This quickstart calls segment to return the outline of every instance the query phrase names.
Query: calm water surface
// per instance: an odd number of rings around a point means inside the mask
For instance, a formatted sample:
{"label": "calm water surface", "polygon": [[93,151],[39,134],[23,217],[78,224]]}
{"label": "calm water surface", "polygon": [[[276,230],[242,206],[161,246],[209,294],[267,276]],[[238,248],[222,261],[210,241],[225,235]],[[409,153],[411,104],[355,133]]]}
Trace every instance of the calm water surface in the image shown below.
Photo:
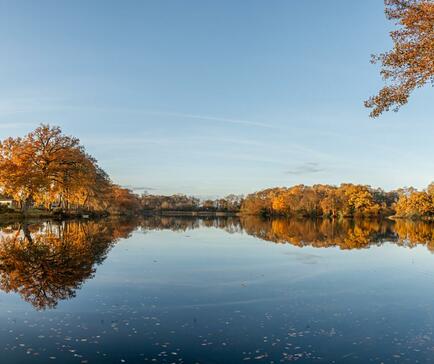
{"label": "calm water surface", "polygon": [[432,363],[434,357],[434,225],[407,222],[347,221],[341,223],[328,221],[263,221],[254,218],[209,220],[168,218],[149,218],[135,221],[116,221],[18,224],[0,226],[0,357],[2,363],[234,363],[254,362],[261,363],[303,362],[309,363]]}

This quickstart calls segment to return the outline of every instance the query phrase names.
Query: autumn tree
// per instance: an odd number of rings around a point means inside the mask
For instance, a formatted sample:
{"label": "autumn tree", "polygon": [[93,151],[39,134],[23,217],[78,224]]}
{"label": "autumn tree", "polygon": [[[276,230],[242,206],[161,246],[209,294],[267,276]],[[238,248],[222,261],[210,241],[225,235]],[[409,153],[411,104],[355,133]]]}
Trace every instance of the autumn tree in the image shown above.
{"label": "autumn tree", "polygon": [[333,186],[329,186],[326,191],[325,196],[321,199],[320,204],[322,211],[324,216],[336,217],[340,211],[342,211],[344,203],[343,196],[337,188]]}
{"label": "autumn tree", "polygon": [[396,205],[396,214],[401,217],[406,217],[419,218],[430,217],[434,216],[434,196],[430,195],[430,190],[427,191],[415,191],[407,195],[403,194],[400,197]]}
{"label": "autumn tree", "polygon": [[33,156],[30,150],[30,146],[20,138],[8,138],[0,143],[0,185],[2,192],[8,194],[21,203],[23,210],[27,208],[33,196],[47,187],[45,181],[44,177],[34,162]]}
{"label": "autumn tree", "polygon": [[136,195],[130,190],[116,185],[112,185],[110,191],[110,197],[107,201],[111,204],[108,208],[111,213],[121,215],[133,215],[137,213],[141,208],[140,201]]}
{"label": "autumn tree", "polygon": [[99,167],[96,160],[88,154],[77,138],[63,134],[60,128],[47,125],[42,125],[22,138],[9,138],[0,143],[0,190],[14,197],[21,205],[24,213],[32,202],[39,206],[44,206],[48,209],[55,205],[66,211],[72,208],[77,208],[95,211],[102,211],[111,208],[118,211],[123,211],[129,199],[129,209],[134,203],[136,211],[139,203],[138,197],[113,185],[105,171]]}
{"label": "autumn tree", "polygon": [[351,216],[354,215],[377,215],[380,211],[380,205],[374,201],[373,191],[371,190],[369,186],[348,184],[344,184],[339,188],[342,189],[347,201],[344,207],[344,213]]}
{"label": "autumn tree", "polygon": [[57,199],[66,200],[81,183],[79,176],[83,177],[88,175],[84,169],[88,161],[83,149],[79,144],[78,139],[62,135],[60,128],[43,125],[23,138],[9,138],[0,144],[0,184],[3,190],[21,202],[24,209],[28,206],[30,201],[36,201],[37,203],[50,204]]}
{"label": "autumn tree", "polygon": [[372,62],[382,64],[381,75],[388,84],[380,90],[378,94],[370,98],[365,102],[365,106],[372,109],[370,116],[377,117],[382,113],[392,108],[396,111],[403,105],[407,103],[411,92],[416,88],[421,87],[430,82],[434,82],[434,2],[430,0],[385,0],[385,10],[387,18],[394,21],[399,28],[390,33],[394,45],[392,51],[372,56]]}
{"label": "autumn tree", "polygon": [[260,215],[269,215],[273,210],[273,201],[281,189],[277,188],[272,188],[253,193],[246,196],[242,203],[240,211],[245,214]]}

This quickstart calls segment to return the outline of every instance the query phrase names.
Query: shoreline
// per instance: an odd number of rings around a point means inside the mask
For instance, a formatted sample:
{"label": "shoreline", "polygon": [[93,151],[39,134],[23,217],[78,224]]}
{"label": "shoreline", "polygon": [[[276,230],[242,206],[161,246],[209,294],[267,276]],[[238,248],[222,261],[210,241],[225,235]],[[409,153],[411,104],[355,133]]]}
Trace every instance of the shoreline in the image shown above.
{"label": "shoreline", "polygon": [[229,212],[225,211],[213,211],[199,210],[195,211],[179,210],[145,210],[135,214],[112,214],[108,212],[101,213],[89,212],[62,212],[56,211],[52,212],[40,210],[30,210],[25,214],[19,211],[10,212],[0,212],[0,223],[17,222],[36,219],[49,219],[58,220],[81,219],[95,219],[113,217],[205,217],[236,217],[255,216],[266,220],[275,219],[298,219],[315,220],[319,219],[342,220],[357,220],[361,219],[372,220],[374,219],[379,220],[387,219],[392,221],[401,220],[413,221],[434,222],[434,217],[388,215],[390,216],[374,216],[370,215],[364,216],[344,216],[340,217],[320,216],[293,216],[273,215],[261,216],[263,215],[250,214],[234,211]]}

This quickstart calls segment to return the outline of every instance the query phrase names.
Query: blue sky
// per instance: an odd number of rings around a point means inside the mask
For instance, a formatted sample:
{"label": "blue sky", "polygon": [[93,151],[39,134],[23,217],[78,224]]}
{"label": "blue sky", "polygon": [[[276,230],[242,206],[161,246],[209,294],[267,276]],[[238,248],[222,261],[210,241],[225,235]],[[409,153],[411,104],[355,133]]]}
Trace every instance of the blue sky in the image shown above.
{"label": "blue sky", "polygon": [[362,102],[383,85],[377,67],[370,64],[370,54],[387,50],[392,45],[387,32],[393,27],[385,18],[381,0],[281,1],[195,1],[0,1],[0,138],[23,135],[43,122],[61,126],[66,133],[76,135],[116,183],[155,193],[184,193],[206,196],[245,193],[268,187],[299,184],[355,182],[381,186],[387,189],[408,185],[423,187],[434,179],[434,150],[433,89],[429,87],[415,91],[409,104],[398,113],[389,113],[375,120],[369,118]]}

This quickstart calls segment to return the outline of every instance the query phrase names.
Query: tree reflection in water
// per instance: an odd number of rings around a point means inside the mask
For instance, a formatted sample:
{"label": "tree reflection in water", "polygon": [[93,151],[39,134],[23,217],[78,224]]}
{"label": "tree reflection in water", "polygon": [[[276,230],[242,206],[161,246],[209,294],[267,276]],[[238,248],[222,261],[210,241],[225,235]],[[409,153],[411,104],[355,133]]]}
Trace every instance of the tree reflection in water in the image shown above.
{"label": "tree reflection in water", "polygon": [[136,228],[136,223],[107,221],[85,222],[70,221],[68,222],[48,222],[37,224],[23,224],[6,227],[0,234],[0,288],[7,292],[17,292],[24,300],[29,302],[37,309],[55,308],[60,300],[72,298],[80,288],[85,280],[93,277],[97,265],[103,262],[111,248],[119,238],[127,237]]}
{"label": "tree reflection in water", "polygon": [[326,219],[318,220],[308,220],[304,219],[288,220],[284,219],[264,220],[252,217],[248,217],[241,220],[243,228],[247,233],[268,241],[279,243],[288,243],[297,246],[310,246],[319,248],[326,247],[338,247],[342,249],[358,249],[381,244],[386,241],[396,241],[396,236],[393,229],[393,224],[391,221],[367,220],[351,220],[347,219],[342,221]]}
{"label": "tree reflection in water", "polygon": [[264,219],[254,216],[206,218],[170,217],[154,217],[141,220],[140,225],[143,230],[162,230],[185,231],[203,227],[210,227],[219,228],[231,233],[243,232],[266,241],[283,244],[291,244],[295,246],[310,246],[319,248],[336,247],[343,249],[360,249],[389,242],[402,246],[413,247],[417,245],[426,245],[430,251],[434,251],[434,223],[421,221],[401,220],[394,221],[386,219],[381,220],[373,219],[345,219],[341,220],[323,219]]}
{"label": "tree reflection in water", "polygon": [[359,249],[377,246],[387,242],[411,248],[423,244],[434,253],[434,224],[404,220],[393,221],[389,220],[314,220],[304,219],[300,220],[274,219],[267,220],[250,216],[238,218],[234,217],[224,218],[158,217],[154,216],[137,220],[118,220],[51,222],[11,225],[0,229],[0,288],[6,292],[15,292],[20,294],[23,299],[29,302],[37,309],[55,308],[59,301],[72,298],[85,281],[93,277],[97,265],[102,263],[110,250],[119,239],[126,238],[137,228],[143,231],[162,230],[185,231],[201,228],[218,228],[230,233],[246,233],[266,241],[282,244],[290,244],[300,247],[309,246],[318,248],[337,247],[341,249]]}

